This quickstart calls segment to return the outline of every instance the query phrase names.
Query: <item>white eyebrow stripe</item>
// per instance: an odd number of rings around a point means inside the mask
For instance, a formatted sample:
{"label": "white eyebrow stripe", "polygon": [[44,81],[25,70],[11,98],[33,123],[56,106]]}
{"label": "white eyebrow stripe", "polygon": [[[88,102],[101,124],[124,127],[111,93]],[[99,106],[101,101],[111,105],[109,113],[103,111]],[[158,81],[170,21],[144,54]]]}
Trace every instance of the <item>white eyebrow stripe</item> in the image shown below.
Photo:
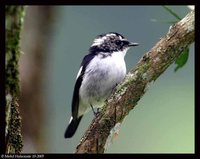
{"label": "white eyebrow stripe", "polygon": [[122,37],[122,36],[119,35],[120,40],[124,40]]}
{"label": "white eyebrow stripe", "polygon": [[105,35],[108,37],[111,36],[116,36],[116,35],[112,33],[110,34]]}
{"label": "white eyebrow stripe", "polygon": [[[120,35],[118,35],[118,36],[120,40],[124,40],[124,38]],[[107,37],[112,36],[117,36],[114,34],[110,34],[106,35]]]}
{"label": "white eyebrow stripe", "polygon": [[107,39],[108,36],[104,36],[106,37],[102,37],[95,39],[92,45],[92,46],[101,45],[103,43],[105,39]]}
{"label": "white eyebrow stripe", "polygon": [[92,45],[92,46],[96,46],[102,44],[104,40],[101,38],[102,39],[99,38],[97,39],[95,39]]}
{"label": "white eyebrow stripe", "polygon": [[[100,45],[108,38],[112,36],[116,36],[116,34],[112,33],[110,34],[108,34],[102,37],[100,37],[94,40],[93,44],[90,46],[95,46]],[[127,40],[125,39],[120,35],[118,36],[120,40]]]}

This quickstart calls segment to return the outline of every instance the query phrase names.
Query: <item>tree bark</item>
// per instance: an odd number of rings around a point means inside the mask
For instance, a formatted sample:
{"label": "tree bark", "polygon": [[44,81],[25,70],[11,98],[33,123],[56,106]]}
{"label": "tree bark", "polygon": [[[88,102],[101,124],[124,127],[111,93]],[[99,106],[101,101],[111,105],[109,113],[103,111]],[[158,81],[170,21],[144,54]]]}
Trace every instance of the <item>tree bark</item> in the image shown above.
{"label": "tree bark", "polygon": [[19,109],[18,100],[20,90],[19,83],[19,65],[18,65],[20,54],[20,49],[19,45],[20,39],[20,34],[22,26],[24,15],[24,6],[7,6],[5,7],[6,15],[6,61],[5,65],[6,85],[6,117],[5,138],[6,152],[4,153],[19,153],[22,151],[23,143],[22,145],[21,124],[21,118],[19,113]]}
{"label": "tree bark", "polygon": [[51,34],[52,24],[54,24],[54,15],[55,13],[54,6],[27,6],[26,9],[26,15],[25,15],[23,27],[21,35],[21,50],[25,53],[20,57],[19,66],[21,81],[20,80],[21,89],[21,94],[19,99],[20,111],[22,118],[22,127],[23,143],[24,145],[22,153],[40,153],[48,151],[48,147],[45,142],[45,122],[44,122],[47,115],[46,112],[47,107],[46,100],[46,96],[44,86],[46,83],[46,79],[43,77],[46,72],[46,65],[49,59],[48,60],[49,55],[48,46]]}
{"label": "tree bark", "polygon": [[121,84],[117,86],[116,90],[106,102],[102,110],[94,120],[85,134],[82,138],[78,146],[77,145],[76,153],[104,153],[104,152],[112,137],[116,135],[123,120],[128,113],[132,110],[151,84],[173,63],[190,44],[194,42],[195,37],[194,18],[194,11],[192,11],[187,15],[180,21],[171,27],[165,37],[161,38],[155,46],[142,57],[136,66],[129,72],[124,80]]}

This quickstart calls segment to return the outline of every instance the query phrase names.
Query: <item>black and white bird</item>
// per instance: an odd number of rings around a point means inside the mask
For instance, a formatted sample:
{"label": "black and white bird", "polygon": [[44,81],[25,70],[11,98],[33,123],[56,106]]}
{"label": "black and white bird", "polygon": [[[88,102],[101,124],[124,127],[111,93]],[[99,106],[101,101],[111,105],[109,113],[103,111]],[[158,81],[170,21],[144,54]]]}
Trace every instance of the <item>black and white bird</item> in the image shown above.
{"label": "black and white bird", "polygon": [[115,32],[111,32],[104,34],[100,35],[95,38],[94,41],[89,50],[89,54],[86,55],[83,59],[77,76],[76,81],[74,88],[72,103],[72,115],[65,133],[64,137],[69,138],[73,136],[76,131],[81,119],[85,113],[92,109],[94,112],[94,108],[101,108],[106,100],[111,94],[116,85],[120,83],[124,78],[126,74],[126,64],[124,60],[126,53],[130,47],[139,45],[135,43],[130,42],[122,35]]}

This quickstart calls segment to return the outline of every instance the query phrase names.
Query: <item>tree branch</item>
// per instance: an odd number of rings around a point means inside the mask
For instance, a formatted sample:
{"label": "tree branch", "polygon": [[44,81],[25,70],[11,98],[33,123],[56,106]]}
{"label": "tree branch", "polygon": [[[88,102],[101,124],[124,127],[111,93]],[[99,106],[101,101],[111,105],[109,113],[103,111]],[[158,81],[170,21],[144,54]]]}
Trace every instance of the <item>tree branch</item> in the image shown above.
{"label": "tree branch", "polygon": [[20,35],[24,14],[24,7],[22,6],[6,6],[6,60],[5,70],[6,78],[6,118],[5,137],[6,153],[20,153],[22,149],[23,145],[22,146],[21,124],[21,118],[19,114],[19,107],[17,99],[18,99],[20,90],[19,85],[19,67],[18,65],[20,53],[19,40],[20,42]]}
{"label": "tree branch", "polygon": [[134,107],[143,95],[151,83],[152,83],[169,67],[192,42],[194,42],[195,33],[194,22],[195,24],[194,15],[194,11],[192,11],[180,21],[171,27],[165,37],[161,38],[159,42],[149,51],[141,58],[136,67],[131,70],[127,75],[125,79],[121,84],[117,86],[116,90],[107,101],[99,115],[95,118],[83,137],[82,138],[79,145],[77,146],[76,153],[104,153],[106,146],[109,142],[110,138],[118,131],[120,125],[125,117]]}

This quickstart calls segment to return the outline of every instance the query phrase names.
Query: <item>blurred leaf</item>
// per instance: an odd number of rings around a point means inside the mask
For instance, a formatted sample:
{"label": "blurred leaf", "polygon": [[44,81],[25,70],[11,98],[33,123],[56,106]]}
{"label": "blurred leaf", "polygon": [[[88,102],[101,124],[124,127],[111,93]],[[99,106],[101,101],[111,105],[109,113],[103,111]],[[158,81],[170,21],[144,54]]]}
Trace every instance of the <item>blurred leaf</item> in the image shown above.
{"label": "blurred leaf", "polygon": [[176,20],[172,21],[163,20],[151,19],[149,19],[153,22],[159,22],[171,24],[175,24],[176,23],[180,20],[181,20],[181,17],[171,9],[170,8],[166,6],[162,6],[166,11],[167,9],[167,13],[168,12],[176,18]]}
{"label": "blurred leaf", "polygon": [[186,48],[181,54],[175,62],[176,65],[177,63],[177,65],[174,71],[176,72],[177,70],[185,65],[188,59],[189,55],[189,48]]}
{"label": "blurred leaf", "polygon": [[[175,62],[176,66],[177,65],[174,71],[176,72],[177,70],[185,65],[188,59],[189,55],[189,48],[186,48],[181,54]],[[177,19],[177,20],[175,23],[174,21],[174,25],[176,22],[182,19],[181,18],[176,12],[175,12],[170,8],[166,6],[164,6],[162,7]]]}
{"label": "blurred leaf", "polygon": [[166,6],[164,6],[162,7],[166,10],[178,20],[182,20],[181,19],[180,15],[179,17],[178,14],[173,11],[173,10]]}

